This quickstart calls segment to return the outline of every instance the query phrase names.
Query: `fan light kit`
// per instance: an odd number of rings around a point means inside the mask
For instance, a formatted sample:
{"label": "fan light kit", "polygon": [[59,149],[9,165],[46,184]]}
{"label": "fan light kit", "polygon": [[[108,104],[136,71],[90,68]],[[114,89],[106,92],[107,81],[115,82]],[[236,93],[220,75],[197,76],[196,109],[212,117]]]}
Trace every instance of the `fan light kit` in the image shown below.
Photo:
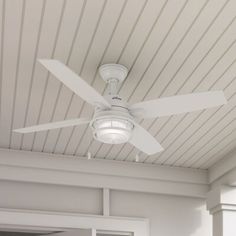
{"label": "fan light kit", "polygon": [[108,85],[108,94],[103,97],[80,77],[66,66],[59,61],[55,60],[44,59],[38,61],[61,82],[84,100],[95,107],[94,115],[92,119],[81,118],[55,122],[17,129],[13,131],[20,133],[29,133],[85,124],[89,124],[92,130],[95,139],[103,143],[112,144],[130,143],[143,152],[149,155],[154,154],[163,150],[162,146],[158,142],[149,132],[136,123],[135,118],[153,118],[167,116],[200,110],[225,104],[227,102],[222,91],[213,91],[174,96],[145,101],[130,105],[125,102],[117,93],[118,85],[126,78],[128,71],[126,67],[118,64],[109,64],[103,65],[99,68],[99,72],[102,78]]}
{"label": "fan light kit", "polygon": [[95,120],[92,124],[92,126],[94,130],[94,138],[98,140],[99,141],[110,144],[119,144],[123,143],[128,142],[131,136],[132,131],[134,127],[134,126],[131,121],[126,120],[121,118],[113,117],[115,118],[112,117],[108,118],[103,118]]}
{"label": "fan light kit", "polygon": [[133,122],[133,117],[129,114],[127,106],[124,103],[121,98],[117,96],[117,88],[118,84],[122,82],[126,78],[128,71],[124,66],[115,64],[107,64],[99,67],[99,72],[104,81],[109,84],[107,98],[112,105],[112,109],[107,111],[108,110],[99,109],[95,110],[93,122],[92,120],[91,125],[93,129],[93,134],[95,139],[101,142],[111,144],[119,144],[127,142],[130,140],[134,126],[132,120]]}

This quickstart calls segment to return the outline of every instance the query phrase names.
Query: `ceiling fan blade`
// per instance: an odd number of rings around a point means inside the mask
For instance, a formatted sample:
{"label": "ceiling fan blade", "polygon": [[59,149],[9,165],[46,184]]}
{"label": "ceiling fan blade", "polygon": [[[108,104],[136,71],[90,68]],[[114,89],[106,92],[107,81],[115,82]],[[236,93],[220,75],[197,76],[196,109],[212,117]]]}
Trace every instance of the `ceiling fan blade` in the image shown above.
{"label": "ceiling fan blade", "polygon": [[112,107],[111,106],[107,100],[92,87],[87,83],[79,76],[65,65],[59,61],[55,60],[45,59],[40,59],[39,62],[57,78],[61,82],[84,100],[89,103],[95,106],[110,107]]}
{"label": "ceiling fan blade", "polygon": [[151,134],[145,129],[136,123],[134,124],[135,126],[132,135],[132,136],[129,142],[137,148],[143,152],[149,155],[156,154],[154,153],[160,152],[164,150],[163,148]]}
{"label": "ceiling fan blade", "polygon": [[38,125],[22,128],[17,129],[13,130],[14,132],[21,133],[29,133],[42,131],[54,129],[67,127],[80,125],[84,124],[88,124],[90,121],[90,120],[85,118],[82,118],[78,119],[74,119],[61,121],[49,123],[45,123],[45,124]]}
{"label": "ceiling fan blade", "polygon": [[195,111],[208,108],[222,105],[227,103],[223,91],[211,91],[207,92],[197,93],[167,97],[161,98],[159,99],[146,101],[138,103],[131,105],[130,110],[131,114],[136,117],[145,118],[152,118],[166,116],[183,113]]}

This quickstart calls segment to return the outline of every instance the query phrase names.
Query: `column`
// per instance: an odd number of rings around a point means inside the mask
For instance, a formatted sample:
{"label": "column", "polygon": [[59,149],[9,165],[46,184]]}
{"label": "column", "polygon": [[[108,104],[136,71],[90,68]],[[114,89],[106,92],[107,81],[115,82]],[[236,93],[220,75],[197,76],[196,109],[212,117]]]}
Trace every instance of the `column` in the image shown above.
{"label": "column", "polygon": [[207,209],[209,210],[213,217],[213,236],[236,236],[236,187],[225,186],[221,186],[215,188],[208,193],[207,198]]}

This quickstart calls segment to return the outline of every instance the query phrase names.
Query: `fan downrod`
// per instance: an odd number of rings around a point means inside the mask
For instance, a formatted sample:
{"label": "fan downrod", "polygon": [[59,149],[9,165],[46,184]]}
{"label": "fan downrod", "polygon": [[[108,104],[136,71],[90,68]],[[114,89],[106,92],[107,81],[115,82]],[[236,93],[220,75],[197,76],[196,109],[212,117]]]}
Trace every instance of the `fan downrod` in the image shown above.
{"label": "fan downrod", "polygon": [[128,72],[128,70],[125,66],[118,64],[105,64],[101,66],[100,65],[99,72],[101,77],[107,84],[108,82],[108,94],[112,95],[116,95],[117,93],[118,84],[122,83],[127,76]]}

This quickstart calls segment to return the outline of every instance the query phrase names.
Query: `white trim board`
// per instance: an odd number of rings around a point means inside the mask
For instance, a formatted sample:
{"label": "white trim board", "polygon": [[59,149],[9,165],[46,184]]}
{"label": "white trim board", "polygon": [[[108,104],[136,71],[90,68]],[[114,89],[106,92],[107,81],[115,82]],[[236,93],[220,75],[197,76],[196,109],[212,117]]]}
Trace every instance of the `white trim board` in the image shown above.
{"label": "white trim board", "polygon": [[190,183],[202,184],[206,184],[208,179],[207,175],[207,171],[194,169],[175,167],[170,167],[159,165],[146,164],[133,162],[112,161],[99,159],[91,159],[89,160],[85,157],[78,158],[78,157],[64,155],[41,153],[37,152],[23,151],[8,149],[0,149],[0,165],[6,165],[24,167],[32,167],[44,169],[50,169],[75,172],[81,172],[95,174],[103,174],[113,176],[132,177],[134,178],[159,180],[168,181],[174,181]]}
{"label": "white trim board", "polygon": [[9,209],[0,209],[0,227],[16,228],[20,228],[40,230],[55,231],[63,231],[75,229],[90,229],[114,231],[118,231],[131,232],[135,236],[149,236],[149,220],[145,218],[135,218],[107,216],[87,215],[67,213],[56,212],[34,211],[29,210]]}
{"label": "white trim board", "polygon": [[5,180],[51,184],[99,188],[106,188],[120,190],[145,192],[150,193],[168,194],[172,195],[205,198],[208,188],[208,180],[206,171],[188,169],[184,168],[166,167],[155,165],[140,164],[134,163],[94,160],[89,160],[81,158],[73,158],[70,156],[63,156],[21,151],[16,151],[0,149],[0,180]]}

